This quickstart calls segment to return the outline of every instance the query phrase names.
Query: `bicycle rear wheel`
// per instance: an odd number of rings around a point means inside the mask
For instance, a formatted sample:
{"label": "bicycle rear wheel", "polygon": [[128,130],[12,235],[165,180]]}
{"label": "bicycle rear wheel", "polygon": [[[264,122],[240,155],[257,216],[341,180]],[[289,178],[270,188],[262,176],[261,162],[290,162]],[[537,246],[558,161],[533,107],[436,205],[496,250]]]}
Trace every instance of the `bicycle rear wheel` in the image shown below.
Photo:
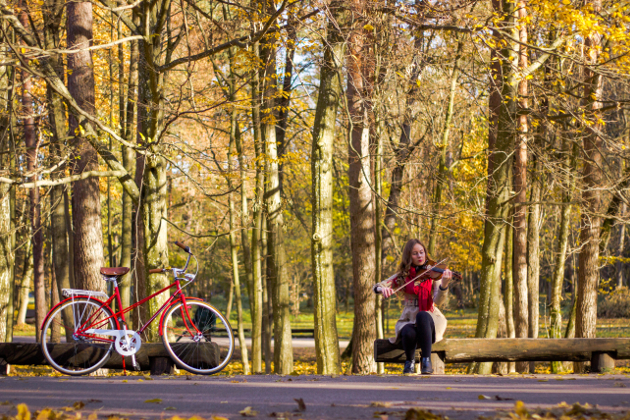
{"label": "bicycle rear wheel", "polygon": [[90,373],[102,367],[110,357],[113,345],[113,337],[87,333],[86,330],[93,329],[117,329],[116,324],[108,307],[101,307],[101,303],[88,298],[76,298],[57,307],[50,315],[44,325],[42,332],[42,350],[45,357],[53,368],[64,374],[76,376]]}
{"label": "bicycle rear wheel", "polygon": [[193,300],[188,300],[185,305],[181,302],[177,302],[168,308],[164,318],[162,329],[162,339],[167,350],[176,364],[191,373],[209,375],[219,372],[227,366],[232,357],[234,349],[234,336],[230,325],[226,318],[213,306],[205,302]]}

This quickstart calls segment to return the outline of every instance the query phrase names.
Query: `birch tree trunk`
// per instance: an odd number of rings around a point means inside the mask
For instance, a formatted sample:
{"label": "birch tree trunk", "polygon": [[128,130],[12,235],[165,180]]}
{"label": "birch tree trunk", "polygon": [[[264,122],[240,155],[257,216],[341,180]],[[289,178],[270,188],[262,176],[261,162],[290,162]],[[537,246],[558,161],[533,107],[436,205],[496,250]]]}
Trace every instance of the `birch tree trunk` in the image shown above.
{"label": "birch tree trunk", "polygon": [[[7,321],[11,320],[8,315],[9,303],[12,291],[11,285],[12,277],[12,268],[14,264],[14,255],[12,247],[11,224],[10,192],[11,184],[0,183],[0,342],[4,342],[11,341],[11,337],[7,337]],[[0,87],[1,87],[3,75],[0,73]],[[0,132],[5,133],[4,127],[0,127]]]}
{"label": "birch tree trunk", "polygon": [[339,30],[339,26],[344,24],[344,14],[340,1],[334,1],[329,6],[332,16],[328,22],[326,41],[324,45],[324,59],[320,72],[320,85],[313,129],[313,138],[311,152],[312,196],[312,218],[311,265],[313,274],[315,346],[318,374],[338,374],[340,370],[340,359],[336,318],[336,296],[333,257],[333,154],[336,119],[339,102],[343,94],[342,84],[342,70],[345,45],[343,34]]}
{"label": "birch tree trunk", "polygon": [[[67,222],[69,218],[66,213],[64,185],[59,185],[51,188],[50,194],[51,210],[51,227],[52,255],[55,280],[58,288],[57,293],[62,297],[62,289],[72,287],[71,278],[70,247]],[[51,85],[47,83],[47,98],[49,102],[49,122],[52,134],[53,149],[57,156],[61,156],[65,148],[63,140],[66,136],[66,114],[61,96],[53,90]],[[64,3],[54,0],[46,2],[43,9],[44,17],[44,39],[47,50],[53,50],[60,47],[61,22]],[[58,54],[51,53],[48,59],[60,78],[64,72],[63,62]],[[70,319],[71,314],[70,307],[64,313],[64,322]],[[60,178],[64,176],[63,170],[59,170],[53,177]],[[71,330],[66,328],[66,338],[71,339]]]}
{"label": "birch tree trunk", "polygon": [[[602,94],[602,76],[596,73],[593,69],[598,62],[602,35],[593,31],[585,40],[585,48],[586,64],[583,69],[584,79],[584,108],[587,112],[586,116],[593,124],[592,128],[584,123],[584,144],[583,148],[584,158],[583,174],[584,186],[582,192],[583,207],[580,224],[580,242],[582,246],[579,256],[578,285],[576,316],[576,338],[596,338],[597,301],[598,259],[599,255],[600,229],[601,219],[598,215],[601,206],[602,156],[600,151],[603,147],[602,138],[597,134],[601,128],[601,124],[597,122],[598,116],[598,110],[603,106],[599,100]],[[585,368],[584,363],[575,362],[573,367],[576,373],[582,372]],[[596,12],[600,11],[601,5],[599,0],[590,2]]]}
{"label": "birch tree trunk", "polygon": [[[254,196],[253,221],[251,244],[252,286],[250,306],[252,325],[252,371],[259,374],[262,370],[262,326],[263,306],[262,295],[263,291],[262,276],[261,247],[260,240],[263,214],[264,176],[260,162],[256,162],[256,172]],[[259,73],[256,69],[253,73],[252,88],[252,122],[256,157],[259,158],[263,152],[260,130],[260,84]],[[253,47],[256,54],[258,54],[258,44]]]}
{"label": "birch tree trunk", "polygon": [[[44,277],[43,228],[41,221],[41,205],[39,187],[29,188],[30,204],[30,214],[32,237],[33,273],[33,282],[35,298],[35,313],[36,325],[41,325],[47,311]],[[27,168],[28,172],[35,172],[37,165],[37,152],[38,144],[33,115],[32,81],[29,73],[23,70],[21,74],[22,84],[22,118],[26,152]],[[28,23],[28,17],[24,6],[19,16],[20,21],[25,27]],[[40,343],[41,335],[40,328],[36,328],[36,340]],[[30,182],[36,182],[37,176],[30,177]]]}
{"label": "birch tree trunk", "polygon": [[[11,203],[12,193],[10,184],[0,183],[0,190],[0,342],[12,341],[12,327],[13,321],[11,300],[13,293],[12,283],[14,279],[13,273],[14,259],[12,223],[12,210]],[[12,154],[10,144],[11,140],[9,132],[11,123],[10,104],[13,88],[9,86],[11,82],[10,78],[11,72],[9,67],[0,63],[0,153],[0,169],[3,173],[7,169],[12,169],[10,162]],[[4,61],[8,48],[0,45],[0,60]]]}
{"label": "birch tree trunk", "polygon": [[[103,291],[105,286],[99,272],[104,263],[99,182],[99,178],[90,178],[75,182],[73,186],[72,205],[72,217],[74,229],[74,275],[78,288],[90,290]],[[86,49],[91,46],[93,37],[92,22],[92,4],[88,2],[71,2],[66,5],[67,23],[67,48],[80,50],[79,52],[68,55],[68,90],[79,107],[91,115],[95,115],[94,71],[91,52]],[[82,136],[77,119],[71,114],[69,123],[70,136],[74,136],[73,145],[76,158],[72,173],[79,174],[85,171],[98,170],[98,158],[97,153],[87,140]]]}

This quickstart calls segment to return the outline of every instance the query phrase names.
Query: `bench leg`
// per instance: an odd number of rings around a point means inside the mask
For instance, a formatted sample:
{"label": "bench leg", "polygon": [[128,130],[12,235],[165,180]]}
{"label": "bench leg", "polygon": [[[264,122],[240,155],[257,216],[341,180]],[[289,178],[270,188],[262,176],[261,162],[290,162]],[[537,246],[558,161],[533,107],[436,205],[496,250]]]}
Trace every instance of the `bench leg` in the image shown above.
{"label": "bench leg", "polygon": [[10,367],[10,366],[12,366],[4,361],[0,361],[0,376],[8,376],[10,373]]}
{"label": "bench leg", "polygon": [[173,372],[174,363],[170,357],[149,357],[150,370],[150,374],[153,375],[172,374]]}
{"label": "bench leg", "polygon": [[591,372],[596,373],[612,372],[615,368],[615,361],[614,354],[605,352],[593,352],[591,356]]}
{"label": "bench leg", "polygon": [[434,374],[444,374],[445,372],[445,364],[443,359],[443,355],[439,353],[433,352],[431,355],[431,362]]}

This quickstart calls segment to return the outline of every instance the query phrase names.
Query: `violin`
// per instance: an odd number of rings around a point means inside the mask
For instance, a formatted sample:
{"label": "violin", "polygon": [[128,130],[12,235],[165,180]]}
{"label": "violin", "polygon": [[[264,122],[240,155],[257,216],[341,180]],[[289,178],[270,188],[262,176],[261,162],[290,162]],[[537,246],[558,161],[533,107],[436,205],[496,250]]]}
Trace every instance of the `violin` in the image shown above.
{"label": "violin", "polygon": [[[436,263],[435,261],[428,259],[425,264],[431,266],[432,268],[419,276],[418,280],[423,281],[430,279],[439,279],[448,267],[442,263]],[[451,270],[452,274],[452,280],[456,281],[460,281],[464,278],[461,273]]]}

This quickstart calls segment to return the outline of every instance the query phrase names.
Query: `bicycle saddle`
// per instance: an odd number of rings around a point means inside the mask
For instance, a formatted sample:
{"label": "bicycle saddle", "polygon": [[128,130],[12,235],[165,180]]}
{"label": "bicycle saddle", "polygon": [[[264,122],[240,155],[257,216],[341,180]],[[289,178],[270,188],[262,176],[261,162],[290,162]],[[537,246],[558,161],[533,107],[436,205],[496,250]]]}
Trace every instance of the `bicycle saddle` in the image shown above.
{"label": "bicycle saddle", "polygon": [[109,276],[120,276],[124,275],[129,272],[130,269],[127,267],[101,267],[100,272],[102,275]]}

